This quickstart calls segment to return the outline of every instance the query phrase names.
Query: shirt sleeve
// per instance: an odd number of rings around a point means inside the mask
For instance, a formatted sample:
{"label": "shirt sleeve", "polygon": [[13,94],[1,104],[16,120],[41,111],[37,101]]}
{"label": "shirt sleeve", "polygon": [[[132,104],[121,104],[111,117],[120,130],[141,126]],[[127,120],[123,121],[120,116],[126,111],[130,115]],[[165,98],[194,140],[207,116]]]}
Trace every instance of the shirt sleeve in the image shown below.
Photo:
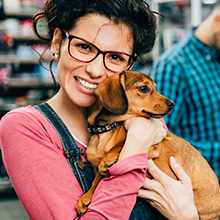
{"label": "shirt sleeve", "polygon": [[[43,118],[40,119],[36,117],[36,112],[30,115],[17,112],[10,112],[1,119],[0,128],[0,142],[2,150],[4,164],[19,198],[30,219],[37,220],[47,219],[48,220],[55,220],[78,219],[76,210],[76,206],[83,193],[78,182],[73,173],[69,165],[63,152],[61,143],[58,135],[50,123],[46,123]],[[110,168],[110,176],[104,179],[99,183],[87,212],[80,219],[100,219],[114,219],[119,220],[128,219],[136,200],[139,190],[144,184],[147,165],[147,154],[141,154],[130,157],[118,162]]]}

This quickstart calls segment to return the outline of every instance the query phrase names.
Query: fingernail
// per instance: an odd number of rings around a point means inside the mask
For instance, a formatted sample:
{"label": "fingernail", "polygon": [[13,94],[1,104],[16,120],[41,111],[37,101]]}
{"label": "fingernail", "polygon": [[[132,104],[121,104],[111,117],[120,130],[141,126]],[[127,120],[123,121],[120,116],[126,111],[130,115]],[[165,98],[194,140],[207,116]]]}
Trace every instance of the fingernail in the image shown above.
{"label": "fingernail", "polygon": [[153,160],[151,159],[149,159],[148,162],[148,169],[149,167],[150,166],[153,164]]}
{"label": "fingernail", "polygon": [[174,163],[176,163],[176,161],[174,157],[172,156],[171,155],[170,160]]}

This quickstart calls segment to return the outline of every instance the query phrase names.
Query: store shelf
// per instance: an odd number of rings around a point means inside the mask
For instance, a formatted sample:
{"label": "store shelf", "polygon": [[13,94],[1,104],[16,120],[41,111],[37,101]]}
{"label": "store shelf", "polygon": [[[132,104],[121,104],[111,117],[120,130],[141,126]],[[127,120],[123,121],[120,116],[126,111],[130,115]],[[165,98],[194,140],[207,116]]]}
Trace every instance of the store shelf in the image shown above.
{"label": "store shelf", "polygon": [[34,35],[24,35],[18,34],[20,35],[16,35],[12,36],[14,40],[32,40],[36,41],[40,39],[36,38],[38,37]]}
{"label": "store shelf", "polygon": [[7,63],[14,64],[18,63],[21,64],[35,64],[39,63],[39,58],[35,57],[37,58],[29,57],[31,58],[23,58],[19,57],[16,55],[8,54],[10,55],[0,55],[0,64],[9,64]]}
{"label": "store shelf", "polygon": [[36,10],[30,11],[28,11],[20,9],[21,10],[15,11],[4,11],[5,15],[11,17],[31,17],[35,14],[33,13],[36,13]]}
{"label": "store shelf", "polygon": [[174,2],[181,1],[183,0],[153,0],[154,5],[155,4],[162,3]]}
{"label": "store shelf", "polygon": [[8,176],[4,176],[6,177],[0,177],[0,195],[3,193],[9,193],[14,192],[14,189],[12,184]]}
{"label": "store shelf", "polygon": [[44,82],[39,79],[30,79],[32,78],[28,79],[24,80],[25,79],[17,78],[10,78],[9,80],[9,84],[10,88],[22,88],[27,87],[32,88],[33,86],[33,88],[49,86],[53,87],[53,83],[51,82]]}

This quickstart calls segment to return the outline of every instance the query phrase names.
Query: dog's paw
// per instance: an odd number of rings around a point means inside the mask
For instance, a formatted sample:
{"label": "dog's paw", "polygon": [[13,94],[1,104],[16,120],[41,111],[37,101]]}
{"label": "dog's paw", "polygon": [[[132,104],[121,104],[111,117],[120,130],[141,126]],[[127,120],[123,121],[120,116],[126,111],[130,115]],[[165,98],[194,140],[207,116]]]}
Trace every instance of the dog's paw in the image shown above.
{"label": "dog's paw", "polygon": [[109,174],[109,170],[108,169],[118,161],[118,159],[120,152],[122,148],[122,146],[120,145],[118,145],[114,147],[106,154],[105,155],[102,159],[99,165],[98,169],[101,175],[105,176]]}
{"label": "dog's paw", "polygon": [[92,195],[87,193],[83,195],[80,199],[76,207],[78,214],[80,217],[84,214],[85,214],[87,210],[90,203],[91,203]]}
{"label": "dog's paw", "polygon": [[108,169],[117,162],[118,158],[113,158],[106,156],[106,157],[102,159],[101,163],[99,165],[99,170],[100,174],[104,176],[109,175],[109,171]]}

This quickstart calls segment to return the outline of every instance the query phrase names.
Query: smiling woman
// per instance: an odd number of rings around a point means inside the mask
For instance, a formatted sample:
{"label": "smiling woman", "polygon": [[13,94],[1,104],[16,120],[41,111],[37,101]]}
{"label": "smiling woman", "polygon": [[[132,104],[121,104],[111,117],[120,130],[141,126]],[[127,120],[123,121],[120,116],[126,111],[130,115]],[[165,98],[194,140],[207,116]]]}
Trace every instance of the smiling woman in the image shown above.
{"label": "smiling woman", "polygon": [[[65,31],[66,37],[60,47],[60,43],[62,38],[62,31],[58,27],[55,31],[51,47],[52,52],[59,55],[56,59],[58,63],[57,73],[61,89],[61,91],[65,90],[65,93],[61,94],[67,96],[71,101],[79,106],[88,107],[95,101],[94,96],[90,86],[88,90],[86,85],[97,85],[106,78],[112,75],[116,71],[127,69],[130,65],[129,64],[130,56],[132,61],[133,47],[133,41],[130,29],[124,24],[117,25],[104,16],[93,14],[88,14],[81,18],[80,18],[73,28],[68,31],[70,32]],[[56,96],[48,103],[56,102]],[[126,64],[120,60],[127,60]],[[76,42],[76,38],[72,36],[77,36],[78,43]],[[100,52],[101,50],[106,52]],[[88,42],[93,42],[92,44]]]}
{"label": "smiling woman", "polygon": [[[130,69],[137,57],[149,52],[153,47],[156,35],[156,18],[146,2],[141,0],[47,0],[41,11],[34,16],[34,30],[41,41],[47,43],[53,57],[51,68],[54,60],[58,63],[56,70],[60,86],[59,90],[50,100],[35,106],[29,106],[13,110],[3,117],[0,124],[0,142],[2,149],[4,163],[18,196],[30,219],[39,220],[43,219],[54,220],[79,219],[76,209],[79,199],[90,187],[94,178],[93,169],[87,159],[85,153],[90,136],[87,130],[88,123],[87,119],[89,111],[95,100],[94,92],[98,84],[116,72]],[[100,183],[94,194],[93,199],[86,212],[80,219],[114,219],[118,220],[131,219],[158,219],[158,211],[152,207],[159,203],[155,199],[155,191],[160,195],[163,191],[169,194],[160,199],[160,205],[156,208],[171,219],[197,220],[198,216],[193,199],[192,188],[189,181],[185,186],[184,178],[172,184],[172,190],[166,190],[163,186],[150,190],[139,189],[145,184],[145,174],[147,167],[147,153],[151,146],[159,142],[167,134],[160,120],[149,120],[142,118],[135,118],[125,122],[127,133],[126,143],[120,155],[123,159],[112,166],[108,177],[104,178]],[[48,37],[41,36],[37,28],[38,24],[43,18],[47,21]],[[181,200],[170,202],[170,197]],[[163,176],[163,180],[170,182],[170,179]],[[150,192],[152,196],[145,196],[145,192]],[[137,197],[139,192],[143,199]],[[173,188],[178,193],[172,193]],[[164,212],[161,207],[167,207]],[[114,90],[114,83],[110,88]],[[183,190],[178,190],[181,186]]]}

